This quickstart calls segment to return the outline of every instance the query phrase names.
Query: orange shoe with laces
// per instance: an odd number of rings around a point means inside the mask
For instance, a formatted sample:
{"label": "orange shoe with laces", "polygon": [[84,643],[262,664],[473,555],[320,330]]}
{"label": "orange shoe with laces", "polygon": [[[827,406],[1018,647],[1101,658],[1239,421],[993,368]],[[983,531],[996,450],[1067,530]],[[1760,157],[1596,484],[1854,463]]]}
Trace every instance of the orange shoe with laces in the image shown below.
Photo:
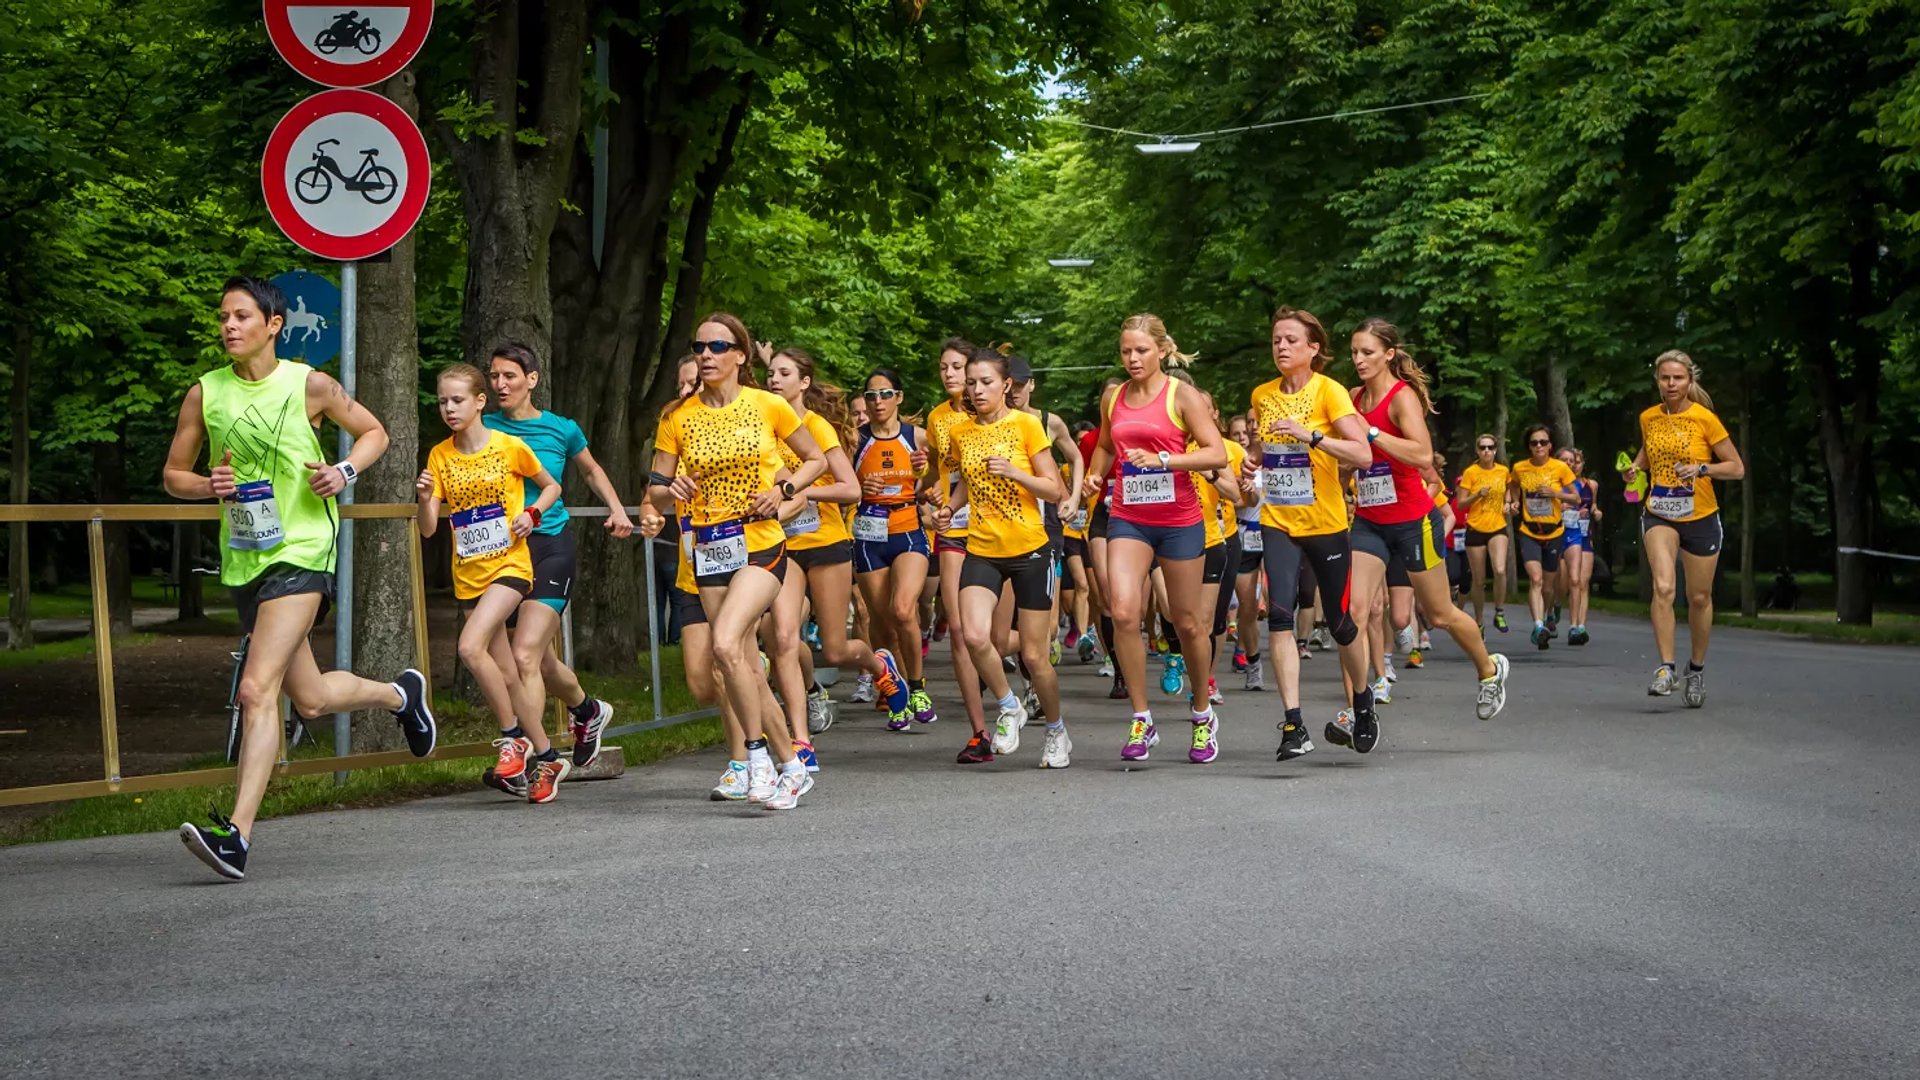
{"label": "orange shoe with laces", "polygon": [[539,762],[529,786],[528,793],[529,802],[537,804],[550,803],[556,797],[558,785],[572,772],[572,763],[563,757],[552,760]]}
{"label": "orange shoe with laces", "polygon": [[511,780],[526,773],[526,762],[534,747],[529,738],[522,737],[503,737],[495,740],[493,744],[498,750],[498,756],[493,771],[494,775],[502,780]]}

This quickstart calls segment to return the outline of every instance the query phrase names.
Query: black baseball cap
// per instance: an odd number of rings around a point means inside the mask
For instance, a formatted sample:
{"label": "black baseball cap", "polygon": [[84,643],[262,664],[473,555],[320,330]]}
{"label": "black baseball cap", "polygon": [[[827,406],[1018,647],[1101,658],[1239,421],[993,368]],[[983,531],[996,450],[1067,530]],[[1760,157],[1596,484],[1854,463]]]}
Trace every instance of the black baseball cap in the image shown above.
{"label": "black baseball cap", "polygon": [[1030,363],[1023,357],[1015,355],[1008,359],[1009,378],[1013,381],[1022,382],[1032,381],[1034,376]]}

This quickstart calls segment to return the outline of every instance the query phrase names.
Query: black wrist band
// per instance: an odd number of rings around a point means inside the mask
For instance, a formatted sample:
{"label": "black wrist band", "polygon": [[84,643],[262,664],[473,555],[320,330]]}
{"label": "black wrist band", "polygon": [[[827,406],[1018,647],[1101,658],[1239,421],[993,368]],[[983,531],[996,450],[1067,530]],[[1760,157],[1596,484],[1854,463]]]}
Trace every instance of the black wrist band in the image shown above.
{"label": "black wrist band", "polygon": [[657,472],[650,472],[650,481],[652,485],[666,487],[671,487],[674,478]]}

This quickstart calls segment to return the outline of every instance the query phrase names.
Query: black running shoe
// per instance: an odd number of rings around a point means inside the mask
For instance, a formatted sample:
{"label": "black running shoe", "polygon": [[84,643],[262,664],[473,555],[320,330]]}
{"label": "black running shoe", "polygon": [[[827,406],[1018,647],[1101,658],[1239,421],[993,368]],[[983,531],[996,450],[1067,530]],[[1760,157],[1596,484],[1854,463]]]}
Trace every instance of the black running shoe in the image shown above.
{"label": "black running shoe", "polygon": [[973,734],[956,759],[958,764],[972,764],[993,762],[995,757],[990,738],[983,734]]}
{"label": "black running shoe", "polygon": [[1276,761],[1291,760],[1313,751],[1314,747],[1304,725],[1290,720],[1284,720],[1279,726],[1282,733],[1282,739],[1276,754]]}
{"label": "black running shoe", "polygon": [[1118,700],[1128,698],[1129,692],[1124,679],[1116,678],[1107,696],[1111,700]]}
{"label": "black running shoe", "polygon": [[1568,646],[1584,646],[1589,642],[1590,636],[1584,628],[1575,627],[1569,631],[1567,642]]}
{"label": "black running shoe", "polygon": [[528,798],[529,785],[526,772],[507,779],[500,778],[490,766],[483,774],[482,780],[485,785],[507,794],[515,799],[524,800]]}
{"label": "black running shoe", "polygon": [[1380,728],[1376,710],[1370,708],[1364,710],[1356,709],[1354,715],[1353,748],[1357,753],[1365,754],[1371,751],[1379,740]]}
{"label": "black running shoe", "polygon": [[431,710],[430,693],[424,675],[415,669],[407,669],[392,683],[404,698],[402,708],[392,711],[406,738],[411,752],[417,757],[426,757],[433,752],[437,744],[437,725]]}
{"label": "black running shoe", "polygon": [[221,876],[235,881],[244,880],[247,849],[232,821],[210,808],[210,827],[205,827],[183,822],[178,834],[189,851]]}

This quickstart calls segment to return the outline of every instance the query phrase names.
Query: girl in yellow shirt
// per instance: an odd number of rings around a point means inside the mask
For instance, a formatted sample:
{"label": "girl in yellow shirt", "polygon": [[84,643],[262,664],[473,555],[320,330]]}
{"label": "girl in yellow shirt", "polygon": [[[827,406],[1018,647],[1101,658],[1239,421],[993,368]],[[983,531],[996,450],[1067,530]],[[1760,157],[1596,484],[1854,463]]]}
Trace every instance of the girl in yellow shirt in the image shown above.
{"label": "girl in yellow shirt", "polygon": [[1492,433],[1481,433],[1475,440],[1476,460],[1459,475],[1458,501],[1465,515],[1465,549],[1471,577],[1470,593],[1476,625],[1484,626],[1484,589],[1490,562],[1493,582],[1494,625],[1501,634],[1509,631],[1504,609],[1508,586],[1507,573],[1510,543],[1507,527],[1507,507],[1511,477],[1508,468],[1497,460],[1499,442]]}
{"label": "girl in yellow shirt", "polygon": [[1549,592],[1558,574],[1564,531],[1562,510],[1579,505],[1579,496],[1570,467],[1552,455],[1552,436],[1548,426],[1537,424],[1529,427],[1524,434],[1529,457],[1513,465],[1509,509],[1520,516],[1519,543],[1521,561],[1529,577],[1529,607],[1535,623],[1529,639],[1541,650],[1546,650],[1555,631],[1550,631],[1545,621],[1551,602]]}
{"label": "girl in yellow shirt", "polygon": [[[959,486],[958,449],[954,436],[955,429],[972,418],[965,400],[969,362],[977,348],[964,338],[952,337],[943,342],[938,360],[938,370],[947,399],[928,412],[925,425],[930,468],[919,484],[919,499],[935,508],[951,503]],[[962,705],[977,730],[982,723],[981,679],[961,632],[960,572],[967,556],[971,511],[963,506],[956,509],[937,530],[933,545],[935,558],[928,572],[937,580],[938,602],[951,636],[949,644]],[[968,750],[961,751],[960,763],[971,763]],[[897,646],[905,650],[910,644],[902,639]]]}

